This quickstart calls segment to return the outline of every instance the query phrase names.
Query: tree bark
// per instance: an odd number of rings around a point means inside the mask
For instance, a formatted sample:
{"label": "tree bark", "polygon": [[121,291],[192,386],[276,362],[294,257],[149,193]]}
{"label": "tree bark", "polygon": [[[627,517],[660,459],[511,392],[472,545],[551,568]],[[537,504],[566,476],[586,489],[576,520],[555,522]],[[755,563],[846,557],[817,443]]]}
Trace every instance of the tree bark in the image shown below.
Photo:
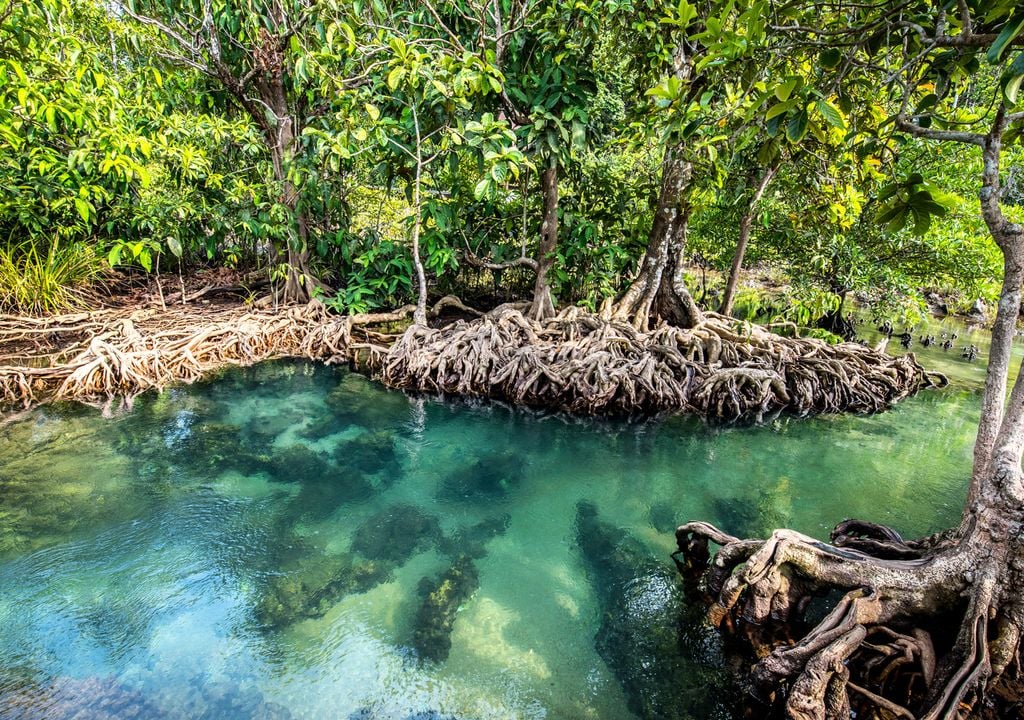
{"label": "tree bark", "polygon": [[722,315],[729,315],[732,311],[734,298],[739,275],[742,268],[745,254],[751,234],[751,230],[757,207],[771,181],[779,169],[781,163],[776,163],[765,170],[757,184],[748,204],[739,226],[739,235],[728,279],[719,310]]}
{"label": "tree bark", "polygon": [[541,235],[536,262],[536,275],[533,299],[528,315],[535,320],[543,320],[553,316],[555,312],[549,277],[549,273],[555,262],[558,240],[559,225],[558,216],[558,177],[557,166],[554,160],[541,174],[541,182],[544,201],[544,213],[540,235]]}
{"label": "tree bark", "polygon": [[1000,167],[1003,132],[1006,126],[1004,109],[1000,108],[992,131],[983,144],[983,165],[982,188],[979,194],[983,218],[994,240],[1001,250],[1004,258],[1004,275],[996,317],[992,330],[992,340],[982,404],[982,413],[974,451],[973,475],[975,479],[988,475],[988,464],[994,448],[999,425],[1003,415],[1013,339],[1021,301],[1021,284],[1024,278],[1024,229],[1021,225],[1009,222],[1003,214],[1000,205]]}
{"label": "tree bark", "polygon": [[310,299],[312,278],[308,266],[308,222],[298,196],[298,191],[288,176],[288,164],[297,152],[297,140],[301,129],[297,128],[288,107],[283,75],[277,74],[256,84],[264,105],[273,112],[275,119],[273,123],[258,123],[264,130],[264,136],[270,152],[274,177],[281,189],[280,202],[288,208],[292,221],[290,230],[293,235],[287,242],[285,253],[278,247],[273,248],[274,260],[280,263],[283,254],[287,264],[284,287],[280,298],[285,302],[305,303]]}
{"label": "tree bark", "polygon": [[702,313],[686,287],[683,275],[685,267],[686,234],[691,208],[689,201],[689,188],[694,166],[685,157],[684,147],[680,144],[666,149],[663,159],[661,185],[654,217],[639,274],[612,310],[612,319],[631,322],[637,328],[644,329],[658,322],[664,322],[686,328],[695,326],[702,319]]}
{"label": "tree bark", "polygon": [[411,109],[414,122],[416,139],[416,150],[415,157],[416,163],[413,193],[413,213],[414,211],[412,234],[412,255],[416,274],[417,290],[416,308],[414,312],[414,324],[426,327],[427,322],[426,313],[427,287],[424,267],[420,255],[420,239],[422,219],[421,194],[422,175],[424,162],[422,152],[422,140],[416,107],[412,105]]}

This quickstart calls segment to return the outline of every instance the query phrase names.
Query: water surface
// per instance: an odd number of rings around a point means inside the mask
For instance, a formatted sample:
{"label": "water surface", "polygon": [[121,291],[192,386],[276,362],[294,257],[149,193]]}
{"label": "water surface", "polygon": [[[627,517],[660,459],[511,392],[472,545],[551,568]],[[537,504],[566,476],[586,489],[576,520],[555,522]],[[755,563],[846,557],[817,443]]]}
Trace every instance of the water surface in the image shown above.
{"label": "water surface", "polygon": [[3,428],[0,439],[0,716],[7,718],[525,718],[732,717],[731,687],[717,638],[681,600],[669,560],[676,523],[705,518],[736,534],[755,536],[782,524],[819,537],[848,515],[887,523],[914,537],[954,523],[965,495],[983,368],[929,347],[924,361],[952,375],[950,389],[920,394],[882,415],[780,420],[754,428],[715,428],[684,417],[645,425],[573,420],[484,405],[405,397],[346,372],[300,363],[275,363],[229,372],[204,384],[144,397],[111,419],[82,407],[47,407]]}

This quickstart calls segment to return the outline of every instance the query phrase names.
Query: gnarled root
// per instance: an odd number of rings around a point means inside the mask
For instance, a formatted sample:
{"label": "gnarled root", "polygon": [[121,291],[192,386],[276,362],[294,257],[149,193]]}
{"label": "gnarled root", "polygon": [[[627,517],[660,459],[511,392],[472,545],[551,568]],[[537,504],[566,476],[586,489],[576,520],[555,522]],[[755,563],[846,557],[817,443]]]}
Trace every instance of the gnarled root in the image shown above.
{"label": "gnarled root", "polygon": [[680,411],[729,420],[748,418],[758,420],[783,411],[799,414],[839,411],[874,412],[934,382],[911,355],[894,358],[854,344],[829,345],[817,339],[785,338],[763,328],[707,312],[693,329],[663,325],[647,332],[628,323],[600,318],[577,308],[569,308],[549,320],[535,323],[515,308],[502,307],[473,322],[461,322],[439,329],[412,327],[390,349],[375,372],[386,385],[409,390],[485,397],[582,414],[650,414],[666,411]]}
{"label": "gnarled root", "polygon": [[0,315],[0,347],[20,348],[20,352],[0,356],[0,406],[20,405],[26,407],[41,402],[64,399],[105,404],[116,394],[129,398],[150,388],[161,388],[176,382],[193,382],[210,371],[228,365],[245,365],[277,357],[303,357],[334,363],[349,361],[354,326],[402,320],[411,312],[411,306],[389,313],[343,317],[329,314],[321,303],[314,301],[305,306],[289,308],[276,312],[238,305],[204,308],[175,306],[131,310],[114,309],[39,319]]}
{"label": "gnarled root", "polygon": [[[833,545],[787,530],[776,530],[768,540],[739,540],[705,523],[695,522],[678,527],[675,560],[680,571],[691,580],[703,570],[703,587],[710,623],[726,630],[740,631],[750,641],[757,660],[751,675],[752,692],[766,702],[784,708],[786,717],[802,720],[847,720],[854,710],[858,718],[896,718],[946,720],[969,717],[983,709],[978,701],[997,684],[1018,674],[1022,608],[1017,597],[1017,572],[1002,549],[971,529],[959,538],[946,534],[919,541],[904,541],[895,531],[880,525],[847,519],[833,530]],[[809,604],[836,591],[844,594],[822,619],[808,624]],[[795,642],[782,631],[805,628],[804,636]],[[713,557],[708,544],[721,546]]]}

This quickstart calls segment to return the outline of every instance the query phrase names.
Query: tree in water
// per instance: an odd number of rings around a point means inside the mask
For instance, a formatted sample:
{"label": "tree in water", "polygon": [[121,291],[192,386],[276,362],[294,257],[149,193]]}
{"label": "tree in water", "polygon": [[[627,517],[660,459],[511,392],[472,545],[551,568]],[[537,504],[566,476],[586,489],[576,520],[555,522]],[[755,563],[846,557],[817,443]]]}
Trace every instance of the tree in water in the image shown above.
{"label": "tree in water", "polygon": [[[1024,373],[1020,371],[1007,401],[1011,349],[1024,280],[1024,226],[1007,218],[1001,204],[1001,163],[1005,146],[1021,136],[1024,113],[1014,109],[1024,74],[1024,53],[1009,61],[1012,47],[1021,43],[1024,19],[1010,3],[994,4],[977,23],[969,1],[950,9],[928,3],[864,6],[840,14],[808,1],[780,27],[780,44],[791,44],[795,33],[815,44],[841,34],[845,43],[821,53],[824,67],[841,69],[843,82],[864,82],[888,71],[897,109],[886,125],[905,136],[943,143],[966,143],[982,150],[981,214],[1005,261],[967,501],[959,527],[919,540],[905,541],[895,530],[868,522],[846,520],[833,530],[830,545],[789,530],[777,530],[766,540],[741,540],[699,521],[678,528],[679,566],[685,574],[705,574],[712,624],[745,629],[760,657],[752,672],[752,683],[766,700],[784,707],[786,717],[824,719],[858,717],[900,717],[950,720],[998,711],[1000,701],[1018,702],[1024,608],[1019,589],[1024,578],[1024,472]],[[941,211],[927,190],[903,193],[882,190],[880,215],[893,231],[910,221],[919,226]],[[799,626],[812,599],[837,591],[844,593],[838,603],[797,642],[777,642],[770,629]],[[1001,71],[999,83],[977,76],[982,54]],[[976,114],[963,113],[961,90],[971,90]],[[721,546],[710,565],[709,542]],[[797,103],[787,112],[799,114]]]}

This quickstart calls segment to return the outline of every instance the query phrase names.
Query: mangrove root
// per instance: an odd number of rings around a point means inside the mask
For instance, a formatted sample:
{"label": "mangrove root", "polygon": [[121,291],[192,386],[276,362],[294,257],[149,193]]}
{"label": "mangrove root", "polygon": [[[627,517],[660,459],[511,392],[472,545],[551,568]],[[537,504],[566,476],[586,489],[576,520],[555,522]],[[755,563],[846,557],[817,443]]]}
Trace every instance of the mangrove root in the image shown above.
{"label": "mangrove root", "polygon": [[945,378],[926,372],[911,354],[895,358],[852,343],[830,345],[818,339],[782,337],[760,327],[707,313],[699,324],[687,330],[664,324],[651,331],[638,330],[628,323],[605,320],[574,307],[544,322],[532,321],[516,308],[500,307],[478,320],[458,322],[440,329],[412,325],[385,353],[381,348],[370,368],[388,386],[414,391],[495,398],[515,403],[585,414],[649,414],[678,410],[721,419],[760,419],[783,411],[799,414],[846,411],[876,412],[922,388],[941,384]]}

